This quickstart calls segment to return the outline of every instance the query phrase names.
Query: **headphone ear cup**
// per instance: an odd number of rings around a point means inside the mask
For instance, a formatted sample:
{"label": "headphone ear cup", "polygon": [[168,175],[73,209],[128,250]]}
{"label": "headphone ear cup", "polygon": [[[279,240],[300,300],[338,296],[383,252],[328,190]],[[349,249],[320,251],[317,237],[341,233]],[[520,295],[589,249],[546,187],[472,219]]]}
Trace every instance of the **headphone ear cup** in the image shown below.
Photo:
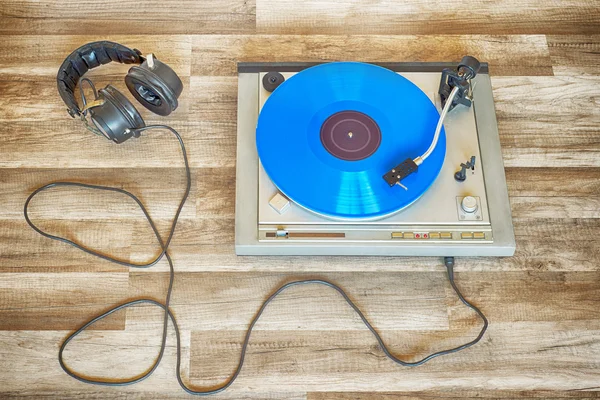
{"label": "headphone ear cup", "polygon": [[95,126],[101,131],[104,136],[116,143],[121,143],[134,136],[133,130],[145,127],[145,122],[139,113],[130,101],[112,85],[107,85],[105,88],[98,91],[98,98],[103,101],[102,105],[90,108],[90,117]]}
{"label": "headphone ear cup", "polygon": [[158,60],[151,53],[141,65],[131,67],[125,78],[125,82],[132,95],[146,108],[156,114],[163,116],[167,116],[178,107],[178,98],[182,92],[183,88],[183,84],[177,74],[167,65]]}

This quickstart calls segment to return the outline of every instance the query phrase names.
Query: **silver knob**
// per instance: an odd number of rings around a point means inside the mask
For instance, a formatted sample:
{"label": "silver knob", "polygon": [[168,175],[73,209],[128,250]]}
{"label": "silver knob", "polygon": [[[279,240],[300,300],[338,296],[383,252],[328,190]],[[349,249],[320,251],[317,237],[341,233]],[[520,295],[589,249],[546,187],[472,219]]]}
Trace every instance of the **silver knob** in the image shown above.
{"label": "silver knob", "polygon": [[471,196],[467,196],[463,198],[461,202],[461,206],[464,211],[468,213],[474,213],[478,208],[477,200],[475,197]]}

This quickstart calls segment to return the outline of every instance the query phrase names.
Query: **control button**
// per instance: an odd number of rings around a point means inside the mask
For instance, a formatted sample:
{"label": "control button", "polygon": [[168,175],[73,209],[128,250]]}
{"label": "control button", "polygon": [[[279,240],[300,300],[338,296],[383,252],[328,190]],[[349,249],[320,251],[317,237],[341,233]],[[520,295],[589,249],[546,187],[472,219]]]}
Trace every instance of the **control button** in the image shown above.
{"label": "control button", "polygon": [[436,232],[435,233],[430,233],[429,236],[431,239],[440,239],[440,233]]}
{"label": "control button", "polygon": [[467,196],[462,199],[461,206],[464,211],[468,213],[474,213],[478,208],[477,200],[475,197],[471,196]]}
{"label": "control button", "polygon": [[483,232],[474,232],[473,234],[473,238],[476,239],[485,239],[485,233]]}
{"label": "control button", "polygon": [[415,237],[416,239],[420,239],[421,238],[421,234],[417,233],[416,232]]}
{"label": "control button", "polygon": [[269,202],[270,206],[276,211],[280,214],[282,214],[286,212],[290,207],[290,201],[284,196],[279,192],[273,196]]}
{"label": "control button", "polygon": [[425,233],[422,235],[423,239],[428,239],[429,237],[428,233]]}
{"label": "control button", "polygon": [[414,233],[404,233],[403,238],[406,239],[414,239],[415,237]]}
{"label": "control button", "polygon": [[473,233],[468,232],[464,232],[462,233],[461,234],[461,239],[472,239],[473,237]]}
{"label": "control button", "polygon": [[401,232],[392,232],[391,237],[392,235],[392,239],[402,239],[404,234]]}
{"label": "control button", "polygon": [[452,239],[452,233],[450,232],[441,232],[440,235],[442,239]]}

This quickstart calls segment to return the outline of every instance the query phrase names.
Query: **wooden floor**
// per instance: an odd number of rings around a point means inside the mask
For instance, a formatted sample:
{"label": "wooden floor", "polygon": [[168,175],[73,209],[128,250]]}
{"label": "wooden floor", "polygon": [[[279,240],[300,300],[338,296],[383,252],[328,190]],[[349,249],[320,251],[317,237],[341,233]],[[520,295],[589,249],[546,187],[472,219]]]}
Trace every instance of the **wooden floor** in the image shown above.
{"label": "wooden floor", "polygon": [[[436,0],[185,0],[177,2],[116,0],[104,1],[3,0],[0,4],[0,360],[0,397],[65,398],[188,398],[176,383],[174,335],[171,329],[164,360],[152,377],[138,385],[114,388],[85,385],[67,376],[59,367],[56,351],[66,335],[86,320],[124,300],[147,296],[163,301],[168,275],[166,261],[146,271],[127,270],[40,236],[26,225],[21,211],[29,192],[47,182],[64,179],[119,186],[138,194],[165,233],[183,191],[184,171],[176,141],[166,133],[155,134],[117,146],[87,133],[78,121],[69,118],[55,88],[57,66],[73,49],[91,40],[108,39],[155,54],[182,75],[185,87],[178,110],[166,120],[142,111],[148,123],[169,123],[183,134],[193,169],[193,187],[171,247],[177,273],[172,304],[183,334],[183,369],[186,381],[196,386],[214,386],[232,374],[248,322],[268,293],[281,283],[299,277],[323,277],[341,284],[364,310],[394,351],[411,360],[474,336],[480,323],[453,295],[439,258],[276,257],[236,257],[234,253],[234,193],[237,83],[236,61],[457,61],[467,53],[489,62],[517,243],[516,256],[502,259],[474,258],[457,260],[457,280],[464,293],[490,317],[490,329],[478,346],[413,369],[400,367],[387,360],[369,333],[342,300],[329,288],[307,287],[290,290],[268,308],[251,341],[245,367],[236,383],[218,398],[237,399],[384,400],[448,398],[522,399],[526,398],[579,399],[600,397],[600,348],[600,3],[596,0]],[[158,251],[151,231],[132,202],[83,190],[56,190],[36,198],[31,212],[43,227],[106,252],[137,261],[149,259]],[[67,363],[84,374],[110,377],[131,376],[144,371],[157,356],[162,316],[157,309],[142,307],[117,313],[79,337],[66,352]],[[126,66],[112,65],[90,74],[100,86],[110,82],[123,89]]]}

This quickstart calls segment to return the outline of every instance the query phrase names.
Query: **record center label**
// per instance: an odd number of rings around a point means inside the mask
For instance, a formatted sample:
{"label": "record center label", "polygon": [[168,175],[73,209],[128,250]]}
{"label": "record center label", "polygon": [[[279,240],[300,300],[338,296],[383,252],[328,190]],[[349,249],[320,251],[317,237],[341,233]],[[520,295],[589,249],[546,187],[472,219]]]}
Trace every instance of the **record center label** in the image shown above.
{"label": "record center label", "polygon": [[381,142],[381,132],[379,127],[375,121],[366,114],[356,111],[347,110],[335,113],[326,119],[321,127],[320,135],[322,144],[329,153],[340,159],[348,161],[356,161],[364,159],[370,156],[378,149]]}

